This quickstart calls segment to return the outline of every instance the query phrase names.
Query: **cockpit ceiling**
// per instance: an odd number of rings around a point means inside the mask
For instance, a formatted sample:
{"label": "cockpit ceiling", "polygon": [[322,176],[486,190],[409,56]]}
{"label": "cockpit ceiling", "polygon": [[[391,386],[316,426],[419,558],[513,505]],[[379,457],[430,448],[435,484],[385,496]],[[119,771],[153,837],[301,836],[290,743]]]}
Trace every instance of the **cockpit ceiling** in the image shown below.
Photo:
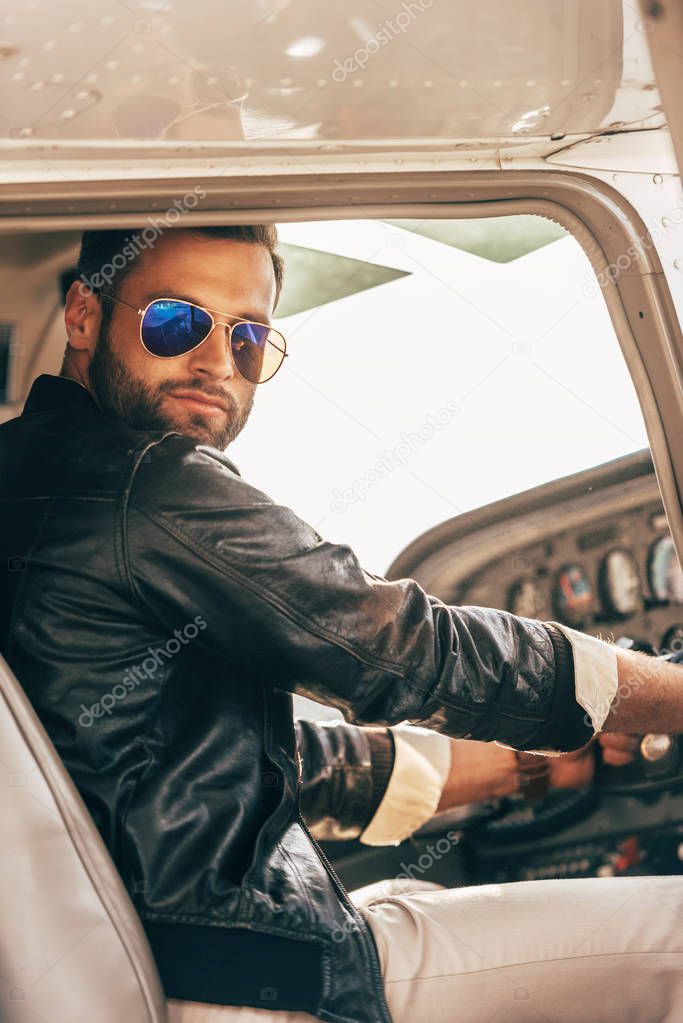
{"label": "cockpit ceiling", "polygon": [[648,21],[642,18],[636,0],[479,0],[475,4],[458,0],[406,0],[385,7],[368,0],[256,0],[195,0],[191,3],[142,0],[131,6],[116,2],[28,0],[23,5],[0,0],[0,146],[4,160],[26,158],[41,140],[88,147],[91,154],[112,156],[111,146],[144,154],[160,146],[173,151],[246,140],[253,144],[402,140],[405,144],[440,143],[474,149],[497,140],[554,151],[563,137],[661,126],[664,121],[647,50]]}

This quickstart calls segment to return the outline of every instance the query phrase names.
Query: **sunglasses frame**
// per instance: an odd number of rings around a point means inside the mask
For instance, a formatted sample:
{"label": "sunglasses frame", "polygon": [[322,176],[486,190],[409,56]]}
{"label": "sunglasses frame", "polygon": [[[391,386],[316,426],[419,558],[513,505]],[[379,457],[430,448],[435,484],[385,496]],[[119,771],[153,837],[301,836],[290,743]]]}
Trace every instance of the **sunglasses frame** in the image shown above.
{"label": "sunglasses frame", "polygon": [[[252,323],[266,328],[270,331],[274,331],[282,340],[283,348],[281,349],[271,341],[267,339],[266,344],[272,344],[282,355],[282,359],[276,370],[264,380],[256,382],[255,387],[272,379],[282,367],[288,354],[286,350],[286,339],[280,331],[268,324],[237,316],[223,311],[213,310],[182,298],[170,296],[158,297],[148,302],[144,308],[140,308],[104,292],[99,292],[99,298],[105,298],[134,310],[140,316],[139,333],[139,339],[145,351],[152,357],[167,361],[184,356],[200,347],[209,337],[218,324],[228,327],[228,333],[227,346],[231,347],[232,329],[242,323]],[[212,324],[205,338],[186,351],[174,356],[158,355],[147,348],[143,339],[142,332],[144,317],[149,308],[157,302],[178,302],[197,308],[204,312],[210,317]],[[215,319],[212,312],[220,312],[220,315],[227,315],[237,322],[231,323]],[[250,383],[254,383],[241,373],[233,355],[233,362],[238,373]]]}

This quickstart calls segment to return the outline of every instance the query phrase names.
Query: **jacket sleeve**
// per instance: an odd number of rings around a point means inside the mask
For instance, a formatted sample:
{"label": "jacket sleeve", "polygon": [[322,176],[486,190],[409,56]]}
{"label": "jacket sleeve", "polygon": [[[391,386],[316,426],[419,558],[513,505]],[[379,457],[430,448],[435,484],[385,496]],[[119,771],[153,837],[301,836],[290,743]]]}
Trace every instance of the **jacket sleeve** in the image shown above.
{"label": "jacket sleeve", "polygon": [[295,719],[295,728],[298,753],[301,763],[301,809],[313,834],[320,840],[335,841],[357,839],[363,844],[375,846],[398,845],[434,815],[451,768],[451,740],[441,733],[404,723],[390,728],[356,726],[345,723]]}
{"label": "jacket sleeve", "polygon": [[394,765],[394,745],[391,730],[387,728],[364,727],[338,722],[321,722],[305,719],[295,719],[295,728],[298,752],[301,762],[301,810],[316,838],[320,840],[343,841],[357,838],[372,819],[386,791]]}
{"label": "jacket sleeve", "polygon": [[349,545],[330,543],[294,513],[242,479],[226,455],[172,433],[140,447],[121,510],[121,573],[135,600],[169,632],[202,614],[206,625],[197,641],[254,679],[338,707],[352,724],[391,726],[407,720],[454,737],[501,741],[519,749],[572,750],[584,745],[593,734],[591,722],[576,699],[571,643],[558,627],[489,608],[447,605],[409,578],[390,581],[365,571]]}

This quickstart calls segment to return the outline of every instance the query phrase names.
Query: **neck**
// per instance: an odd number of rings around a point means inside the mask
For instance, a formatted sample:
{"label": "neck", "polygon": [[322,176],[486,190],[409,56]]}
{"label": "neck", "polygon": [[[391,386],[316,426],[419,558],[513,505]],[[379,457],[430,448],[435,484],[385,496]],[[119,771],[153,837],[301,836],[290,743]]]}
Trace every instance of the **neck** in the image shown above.
{"label": "neck", "polygon": [[64,359],[60,370],[59,375],[74,380],[90,391],[88,375],[86,369],[81,368],[68,352]]}

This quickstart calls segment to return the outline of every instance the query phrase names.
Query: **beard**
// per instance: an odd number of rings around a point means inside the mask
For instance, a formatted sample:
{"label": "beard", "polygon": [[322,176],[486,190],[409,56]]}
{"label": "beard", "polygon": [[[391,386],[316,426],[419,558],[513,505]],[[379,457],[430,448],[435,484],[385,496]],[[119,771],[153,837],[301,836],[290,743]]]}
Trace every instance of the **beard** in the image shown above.
{"label": "beard", "polygon": [[[172,379],[153,387],[131,374],[124,363],[116,354],[107,329],[100,334],[89,368],[89,381],[91,390],[101,412],[124,421],[134,429],[158,431],[175,430],[200,442],[224,450],[239,434],[246,424],[253,405],[254,397],[253,390],[246,405],[240,408],[234,397],[216,388],[212,389],[197,378],[186,380]],[[171,390],[198,390],[201,394],[218,397],[229,405],[225,426],[209,426],[202,413],[192,413],[181,421],[164,410],[164,398]]]}

